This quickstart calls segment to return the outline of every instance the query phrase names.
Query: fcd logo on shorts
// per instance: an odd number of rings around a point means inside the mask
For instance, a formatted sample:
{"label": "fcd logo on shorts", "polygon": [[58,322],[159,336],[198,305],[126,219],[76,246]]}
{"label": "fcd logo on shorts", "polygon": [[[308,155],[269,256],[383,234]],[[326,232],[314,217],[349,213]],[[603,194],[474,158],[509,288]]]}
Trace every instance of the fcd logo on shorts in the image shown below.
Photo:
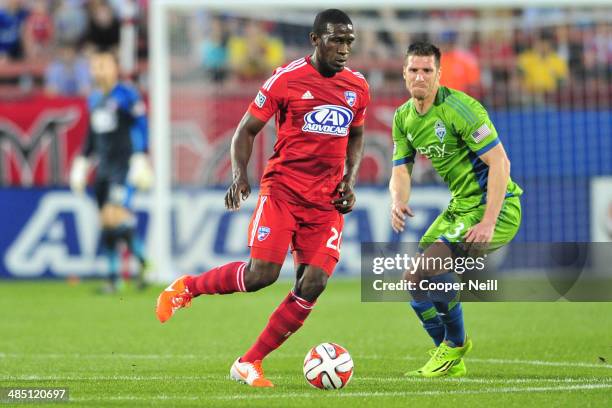
{"label": "fcd logo on shorts", "polygon": [[271,231],[269,227],[261,226],[260,228],[259,226],[257,233],[257,237],[258,241],[262,241],[266,239],[269,235]]}

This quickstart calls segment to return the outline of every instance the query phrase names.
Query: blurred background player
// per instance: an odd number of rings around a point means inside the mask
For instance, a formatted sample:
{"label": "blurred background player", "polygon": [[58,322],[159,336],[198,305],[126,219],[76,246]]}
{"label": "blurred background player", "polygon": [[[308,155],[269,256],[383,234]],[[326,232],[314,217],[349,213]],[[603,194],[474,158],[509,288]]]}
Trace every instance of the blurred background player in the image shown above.
{"label": "blurred background player", "polygon": [[[395,113],[392,130],[394,146],[392,174],[389,187],[392,201],[391,215],[392,227],[397,233],[404,230],[407,216],[413,216],[413,212],[407,204],[410,198],[412,165],[417,152],[427,157],[450,189],[452,198],[448,208],[435,220],[422,237],[419,246],[425,257],[437,257],[447,259],[460,254],[458,244],[488,244],[488,250],[492,251],[511,241],[517,233],[521,218],[520,197],[523,191],[510,177],[510,162],[487,112],[478,101],[464,93],[440,85],[441,50],[427,42],[417,42],[409,46],[404,65],[404,79],[412,98],[398,108]],[[463,357],[473,346],[465,334],[462,309],[458,291],[410,291],[413,298],[411,305],[437,347],[430,360],[420,369],[406,373],[407,376],[423,376],[428,377],[449,376],[458,377],[467,374]],[[416,283],[423,279],[442,284],[456,282],[453,271],[421,267],[405,273],[405,279]]]}
{"label": "blurred background player", "polygon": [[145,105],[139,93],[134,87],[119,81],[119,68],[114,54],[107,52],[97,52],[90,59],[91,72],[95,82],[95,90],[88,96],[89,122],[89,130],[82,154],[74,160],[70,176],[70,184],[73,191],[81,194],[85,188],[90,156],[97,156],[98,163],[94,185],[95,196],[100,210],[101,232],[101,243],[109,264],[109,285],[106,290],[112,293],[119,288],[119,259],[118,244],[122,242],[126,243],[131,253],[136,256],[140,264],[138,279],[139,288],[144,286],[144,274],[147,264],[141,240],[136,235],[136,217],[132,210],[132,200],[135,189],[148,189],[152,183],[152,173],[147,155],[148,145],[148,131]]}
{"label": "blurred background player", "polygon": [[363,125],[369,98],[368,86],[363,76],[345,67],[355,37],[351,20],[344,12],[331,8],[316,15],[310,38],[315,53],[277,69],[261,88],[238,126],[233,138],[231,152],[233,181],[225,197],[226,209],[237,210],[250,193],[247,168],[255,137],[272,116],[276,115],[278,139],[261,181],[260,196],[249,227],[248,244],[251,248],[251,259],[247,262],[233,262],[213,269],[198,276],[183,276],[170,285],[158,298],[157,317],[163,324],[178,309],[189,305],[193,297],[205,294],[224,294],[256,291],[277,281],[290,245],[296,265],[296,282],[294,288],[272,314],[266,327],[252,347],[232,365],[230,373],[233,379],[257,387],[272,387],[272,383],[264,377],[261,361],[301,327],[322,292],[338,261],[342,230],[344,223],[343,214],[350,212],[355,202],[353,190],[363,152]]}

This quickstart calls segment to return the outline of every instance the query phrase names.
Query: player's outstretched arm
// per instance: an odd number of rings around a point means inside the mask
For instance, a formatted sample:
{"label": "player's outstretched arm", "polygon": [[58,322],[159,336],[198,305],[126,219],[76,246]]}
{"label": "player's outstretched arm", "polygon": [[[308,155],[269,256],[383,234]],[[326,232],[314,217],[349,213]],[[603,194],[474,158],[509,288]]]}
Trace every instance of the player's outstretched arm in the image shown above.
{"label": "player's outstretched arm", "polygon": [[332,203],[340,213],[345,214],[351,211],[356,201],[355,195],[353,190],[356,182],[361,161],[363,156],[364,146],[363,126],[351,127],[348,137],[346,156],[346,173],[341,181],[336,188],[335,192],[339,197],[332,200]]}
{"label": "player's outstretched arm", "polygon": [[247,166],[251,155],[254,139],[264,126],[265,123],[247,112],[241,120],[234,134],[231,144],[231,154],[232,172],[233,180],[225,196],[225,205],[228,210],[239,210],[241,200],[246,200],[250,194],[251,190],[248,180]]}
{"label": "player's outstretched arm", "polygon": [[406,216],[414,216],[413,212],[407,204],[410,196],[411,188],[411,172],[412,164],[403,164],[401,165],[397,165],[392,168],[392,173],[389,185],[389,189],[391,196],[391,222],[393,230],[398,233],[404,230]]}
{"label": "player's outstretched arm", "polygon": [[84,192],[87,182],[87,176],[89,171],[90,165],[89,157],[93,155],[96,149],[95,142],[95,138],[90,122],[88,125],[88,129],[85,141],[81,154],[77,155],[72,162],[69,178],[70,187],[73,193],[77,194],[81,194]]}
{"label": "player's outstretched arm", "polygon": [[493,237],[495,226],[504,201],[508,182],[510,175],[510,162],[501,143],[479,157],[489,168],[487,186],[487,200],[485,212],[482,221],[469,229],[465,236],[465,241],[470,242],[489,243]]}

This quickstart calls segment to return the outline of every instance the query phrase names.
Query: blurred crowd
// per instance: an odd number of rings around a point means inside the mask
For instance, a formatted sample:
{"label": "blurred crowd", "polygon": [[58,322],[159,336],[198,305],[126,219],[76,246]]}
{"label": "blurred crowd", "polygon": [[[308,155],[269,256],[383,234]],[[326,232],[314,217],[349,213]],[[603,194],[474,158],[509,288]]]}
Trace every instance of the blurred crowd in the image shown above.
{"label": "blurred crowd", "polygon": [[118,51],[122,26],[128,22],[138,28],[139,35],[135,47],[135,52],[146,51],[145,24],[144,25],[147,1],[103,0],[0,0],[0,83],[10,86],[15,84],[23,91],[29,91],[33,88],[42,88],[47,94],[74,95],[84,95],[89,92],[92,80],[89,72],[88,57],[95,50],[105,50]]}
{"label": "blurred crowd", "polygon": [[[383,92],[403,92],[401,66],[405,50],[411,41],[425,38],[439,45],[443,52],[442,67],[442,84],[473,94],[491,105],[548,102],[564,94],[573,95],[576,89],[595,89],[609,100],[612,71],[612,19],[608,9],[569,10],[528,8],[512,10],[404,11],[382,8],[371,11],[349,12],[355,23],[358,37],[350,65],[366,75],[373,90]],[[126,12],[126,0],[0,0],[0,83],[17,85],[23,88],[38,87],[50,94],[74,95],[87,94],[91,83],[87,63],[88,53],[94,48],[115,49],[119,46],[122,25],[127,21],[137,25],[137,50],[140,74],[146,73],[148,0],[130,0],[137,8],[136,12]],[[229,89],[244,89],[240,84],[247,82],[258,83],[276,67],[310,52],[311,46],[307,40],[311,22],[304,15],[279,14],[273,22],[254,12],[247,14],[234,12],[221,14],[199,11],[179,11],[169,13],[173,79],[177,81],[198,81]]]}
{"label": "blurred crowd", "polygon": [[[400,12],[385,8],[368,12],[351,12],[358,35],[350,65],[365,73],[373,90],[382,91],[402,90],[401,63],[408,44],[416,39],[427,39],[440,46],[442,53],[442,82],[446,85],[488,99],[488,103],[513,104],[545,102],[549,96],[579,88],[605,88],[609,97],[612,72],[612,16],[609,10],[588,10],[584,13],[574,10],[549,9],[433,11]],[[312,48],[306,39],[311,28],[304,24],[293,23],[291,18],[270,22],[233,14],[202,14],[196,16],[174,15],[173,44],[180,45],[172,48],[176,57],[191,56],[198,69],[177,71],[175,79],[190,79],[196,73],[221,85],[238,81],[259,80],[268,76],[276,66],[309,53]]]}

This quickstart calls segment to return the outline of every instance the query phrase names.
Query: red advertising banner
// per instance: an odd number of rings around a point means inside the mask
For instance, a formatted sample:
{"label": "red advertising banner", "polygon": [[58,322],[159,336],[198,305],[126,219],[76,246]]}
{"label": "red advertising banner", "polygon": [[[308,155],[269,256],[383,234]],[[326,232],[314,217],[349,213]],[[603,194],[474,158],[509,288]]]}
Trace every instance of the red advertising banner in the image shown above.
{"label": "red advertising banner", "polygon": [[[0,186],[44,186],[65,185],[73,157],[80,151],[87,132],[87,117],[86,100],[79,98],[53,98],[38,96],[0,103]],[[174,91],[171,107],[172,124],[171,129],[173,184],[178,185],[204,186],[228,184],[231,176],[230,151],[230,139],[252,99],[252,94],[246,92],[238,96],[204,92],[195,89]],[[404,101],[399,98],[378,96],[368,109],[365,137],[366,147],[360,174],[360,183],[387,183],[391,166],[389,162],[392,150],[391,124],[395,108]],[[263,132],[257,137],[249,167],[250,176],[255,183],[262,174],[267,160],[271,155],[275,140],[274,120],[270,120]]]}
{"label": "red advertising banner", "polygon": [[42,96],[37,96],[16,100],[0,102],[0,186],[45,186],[65,184],[73,156],[79,151],[87,130],[86,100],[79,98],[50,98]]}

